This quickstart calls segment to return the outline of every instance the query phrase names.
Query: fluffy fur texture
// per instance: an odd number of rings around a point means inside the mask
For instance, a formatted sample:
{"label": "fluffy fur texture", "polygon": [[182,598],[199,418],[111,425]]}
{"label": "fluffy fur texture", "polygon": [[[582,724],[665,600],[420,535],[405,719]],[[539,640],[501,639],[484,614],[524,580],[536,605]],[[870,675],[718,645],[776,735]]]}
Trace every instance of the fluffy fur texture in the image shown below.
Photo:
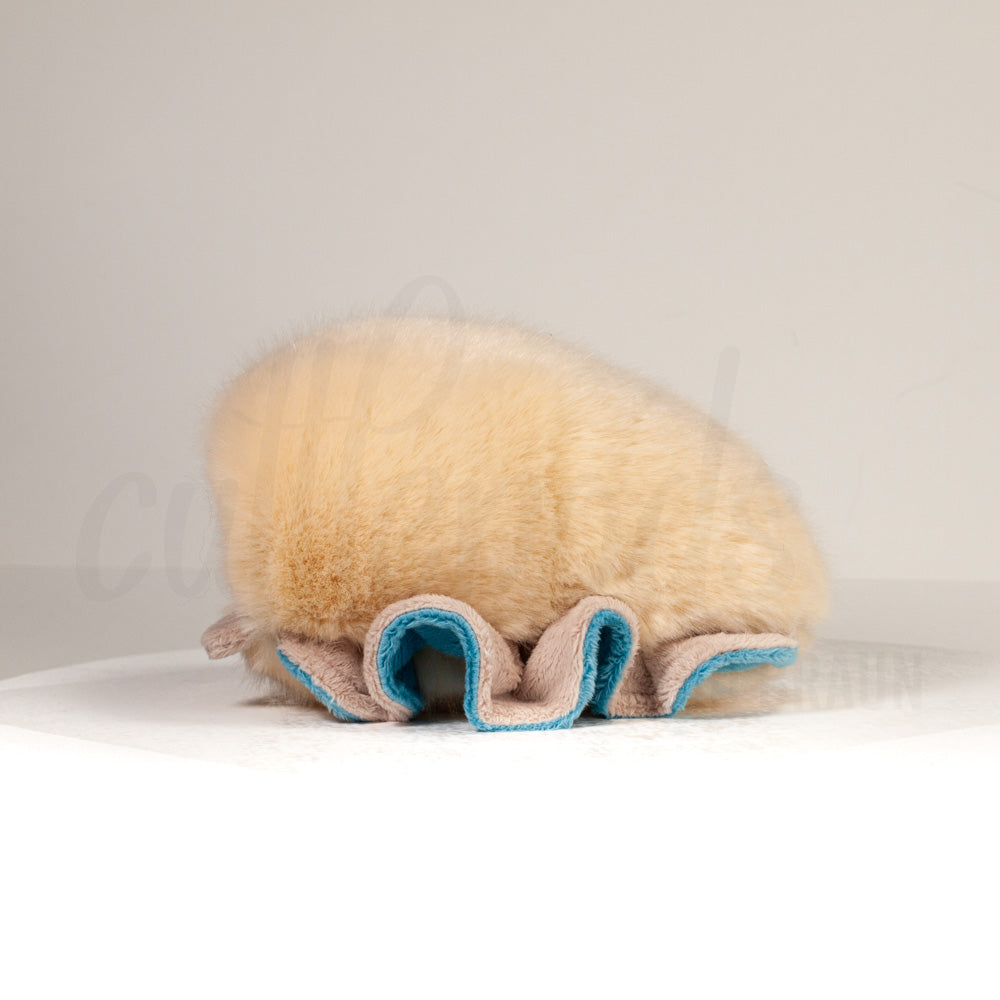
{"label": "fluffy fur texture", "polygon": [[278,632],[361,646],[374,619],[390,604],[419,594],[438,593],[469,604],[508,642],[531,648],[550,624],[587,596],[606,594],[634,611],[641,649],[654,649],[664,642],[713,633],[781,633],[806,643],[828,600],[823,562],[800,515],[756,454],[738,438],[665,389],[549,337],[505,325],[425,319],[378,318],[342,324],[286,345],[243,372],[223,393],[210,421],[209,474],[220,514],[227,571],[248,663],[254,671],[296,687],[274,650]]}

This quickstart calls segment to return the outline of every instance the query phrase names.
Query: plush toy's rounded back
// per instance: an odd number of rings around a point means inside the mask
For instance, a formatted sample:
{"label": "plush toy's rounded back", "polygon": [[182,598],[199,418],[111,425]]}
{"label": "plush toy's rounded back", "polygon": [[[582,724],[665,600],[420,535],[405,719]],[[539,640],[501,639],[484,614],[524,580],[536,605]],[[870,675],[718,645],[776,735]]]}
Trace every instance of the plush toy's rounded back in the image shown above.
{"label": "plush toy's rounded back", "polygon": [[260,671],[287,678],[273,651],[273,636],[283,631],[329,641],[343,638],[359,644],[381,609],[417,594],[441,593],[471,606],[506,639],[531,646],[551,623],[588,594],[619,598],[636,613],[640,643],[651,648],[669,639],[721,632],[783,633],[804,640],[826,608],[827,584],[822,561],[798,512],[752,449],[694,408],[658,386],[545,336],[498,324],[386,318],[344,324],[291,343],[251,367],[226,389],[214,410],[209,433],[209,474],[220,514],[227,576],[249,636],[247,659]]}

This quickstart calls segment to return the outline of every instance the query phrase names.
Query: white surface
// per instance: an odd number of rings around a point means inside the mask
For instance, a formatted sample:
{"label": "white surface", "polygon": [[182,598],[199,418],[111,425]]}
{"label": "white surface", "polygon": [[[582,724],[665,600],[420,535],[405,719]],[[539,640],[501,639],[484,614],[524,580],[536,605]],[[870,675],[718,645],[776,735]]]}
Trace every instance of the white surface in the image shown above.
{"label": "white surface", "polygon": [[[294,14],[275,4],[5,2],[0,40],[0,133],[12,154],[0,158],[0,300],[2,451],[6,516],[0,520],[0,563],[55,564],[212,566],[208,510],[198,493],[204,406],[244,357],[272,338],[327,315],[392,304],[421,275],[438,276],[468,311],[516,317],[578,341],[663,381],[707,408],[714,400],[801,497],[839,578],[1000,578],[1000,473],[994,455],[1000,408],[995,386],[1000,249],[1000,6],[992,0],[814,4],[630,0],[612,5],[298,2]],[[734,383],[716,385],[720,355],[731,346],[740,353]],[[449,307],[433,283],[417,307]]]}
{"label": "white surface", "polygon": [[[997,649],[1000,473],[995,462],[1000,145],[1000,8],[996,4],[658,5],[583,6],[408,4],[77,5],[5,3],[0,42],[0,128],[12,155],[0,157],[0,402],[4,516],[0,568],[0,896],[0,995],[13,997],[102,996],[511,995],[994,996],[997,881],[997,656],[929,648]],[[789,672],[764,700],[725,717],[582,725],[563,733],[478,735],[464,724],[340,728],[319,713],[258,703],[233,667],[186,652],[79,661],[191,645],[224,603],[200,473],[203,407],[237,363],[277,332],[349,309],[408,305],[418,275],[435,275],[466,310],[516,317],[577,340],[724,412],[800,496],[839,577],[911,579],[842,585],[820,654]],[[732,385],[716,378],[723,350],[740,353]],[[442,308],[432,281],[416,306]]]}
{"label": "white surface", "polygon": [[337,775],[360,758],[406,759],[412,766],[453,758],[513,765],[542,755],[578,768],[592,757],[612,757],[625,765],[637,757],[672,767],[688,757],[769,758],[864,748],[879,752],[909,749],[952,749],[995,754],[1000,764],[1000,670],[996,656],[906,646],[879,646],[829,641],[820,643],[789,670],[775,670],[769,683],[744,690],[742,677],[728,680],[729,696],[672,720],[606,721],[584,718],[571,731],[479,734],[464,720],[350,726],[335,724],[323,710],[284,705],[255,689],[237,659],[210,664],[201,650],[130,657],[41,671],[0,682],[0,725],[187,758],[271,770]]}
{"label": "white surface", "polygon": [[197,983],[197,995],[290,995],[326,988],[378,996],[432,989],[435,995],[633,995],[650,991],[787,995],[996,995],[992,910],[998,890],[996,776],[1000,750],[1000,682],[995,655],[826,641],[757,696],[722,704],[728,715],[582,724],[560,733],[479,734],[464,723],[341,725],[321,711],[269,704],[249,690],[235,661],[207,665],[199,651],[153,654],[35,672],[0,682],[0,772],[4,777],[4,979],[19,996],[51,996],[97,978],[108,996],[170,996]]}

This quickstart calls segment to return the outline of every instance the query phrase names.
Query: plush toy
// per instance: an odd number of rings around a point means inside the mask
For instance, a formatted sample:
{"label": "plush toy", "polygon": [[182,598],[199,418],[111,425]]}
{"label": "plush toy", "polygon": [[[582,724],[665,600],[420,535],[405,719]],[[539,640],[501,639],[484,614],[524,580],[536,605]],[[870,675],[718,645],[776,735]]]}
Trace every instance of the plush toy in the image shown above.
{"label": "plush toy", "polygon": [[293,695],[318,701],[341,721],[406,721],[434,701],[426,675],[426,647],[464,664],[464,711],[473,725],[483,730],[567,728],[586,710],[608,717],[675,715],[695,687],[713,673],[791,663],[826,608],[828,583],[821,558],[799,513],[751,448],[667,390],[551,338],[505,325],[434,319],[379,318],[342,324],[288,344],[251,366],[223,392],[209,427],[209,474],[218,507],[233,608],[202,637],[210,657],[242,653],[252,673],[275,680]]}

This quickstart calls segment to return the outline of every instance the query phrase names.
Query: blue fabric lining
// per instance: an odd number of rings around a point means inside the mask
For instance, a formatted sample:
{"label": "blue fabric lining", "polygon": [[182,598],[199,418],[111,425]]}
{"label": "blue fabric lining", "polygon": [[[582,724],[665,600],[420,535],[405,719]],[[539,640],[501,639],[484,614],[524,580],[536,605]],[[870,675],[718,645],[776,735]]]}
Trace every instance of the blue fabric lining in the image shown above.
{"label": "blue fabric lining", "polygon": [[428,645],[450,655],[464,657],[466,666],[464,709],[471,724],[482,731],[542,730],[568,728],[579,716],[594,694],[596,681],[599,676],[616,685],[630,653],[633,640],[631,630],[622,616],[608,609],[599,610],[590,621],[583,643],[583,676],[579,701],[570,711],[554,719],[522,724],[495,724],[483,720],[478,713],[478,698],[480,678],[480,648],[472,627],[464,617],[456,612],[433,608],[422,608],[400,615],[383,630],[376,659],[380,680],[387,695],[412,712],[419,712],[423,706],[412,661],[414,653]]}
{"label": "blue fabric lining", "polygon": [[314,678],[285,654],[281,649],[277,648],[278,657],[285,668],[294,678],[300,682],[338,719],[348,722],[362,722],[363,720],[349,712],[337,703],[325,689],[318,685]]}
{"label": "blue fabric lining", "polygon": [[478,664],[479,648],[471,627],[463,617],[453,612],[432,608],[420,608],[400,615],[386,626],[380,638],[376,661],[380,681],[386,694],[414,715],[424,708],[424,700],[419,690],[413,659],[416,652],[429,645],[449,655],[463,657],[468,665],[473,658]]}
{"label": "blue fabric lining", "polygon": [[609,610],[604,610],[597,613],[592,620],[585,643],[585,663],[588,658],[587,642],[595,625],[608,627],[602,630],[596,655],[597,670],[593,695],[590,704],[592,713],[607,716],[607,704],[619,686],[635,640],[627,621],[620,615]]}
{"label": "blue fabric lining", "polygon": [[[635,638],[627,621],[612,609],[600,609],[589,622],[583,645],[583,672],[579,701],[569,712],[550,720],[508,725],[490,723],[479,717],[480,646],[470,623],[459,613],[437,608],[420,608],[397,617],[382,631],[376,661],[384,693],[414,715],[424,708],[413,662],[414,653],[429,645],[451,656],[463,657],[466,667],[464,710],[471,724],[482,731],[521,731],[569,728],[589,704],[592,713],[610,718],[607,708],[623,677]],[[766,649],[739,649],[721,653],[700,664],[682,684],[669,711],[663,717],[671,717],[684,710],[692,690],[714,673],[740,671],[767,664],[783,667],[796,661],[796,647],[775,647]],[[336,717],[347,722],[365,722],[344,708],[314,678],[278,648],[278,656],[285,669]]]}
{"label": "blue fabric lining", "polygon": [[[764,649],[741,649],[723,652],[701,663],[686,679],[677,692],[670,710],[661,715],[651,717],[664,718],[673,717],[684,709],[692,691],[715,672],[732,672],[745,670],[768,664],[780,667],[788,666],[796,661],[798,651],[796,647],[773,647]],[[634,718],[639,716],[622,716],[610,715],[604,710],[599,710],[595,700],[594,711],[609,718]],[[605,709],[617,685],[617,681],[601,707]]]}
{"label": "blue fabric lining", "polygon": [[741,671],[766,664],[770,664],[781,667],[789,665],[794,662],[797,656],[797,649],[792,647],[775,647],[767,649],[740,649],[721,653],[700,664],[685,681],[677,693],[671,710],[667,713],[667,717],[675,715],[684,709],[692,690],[713,673]]}

